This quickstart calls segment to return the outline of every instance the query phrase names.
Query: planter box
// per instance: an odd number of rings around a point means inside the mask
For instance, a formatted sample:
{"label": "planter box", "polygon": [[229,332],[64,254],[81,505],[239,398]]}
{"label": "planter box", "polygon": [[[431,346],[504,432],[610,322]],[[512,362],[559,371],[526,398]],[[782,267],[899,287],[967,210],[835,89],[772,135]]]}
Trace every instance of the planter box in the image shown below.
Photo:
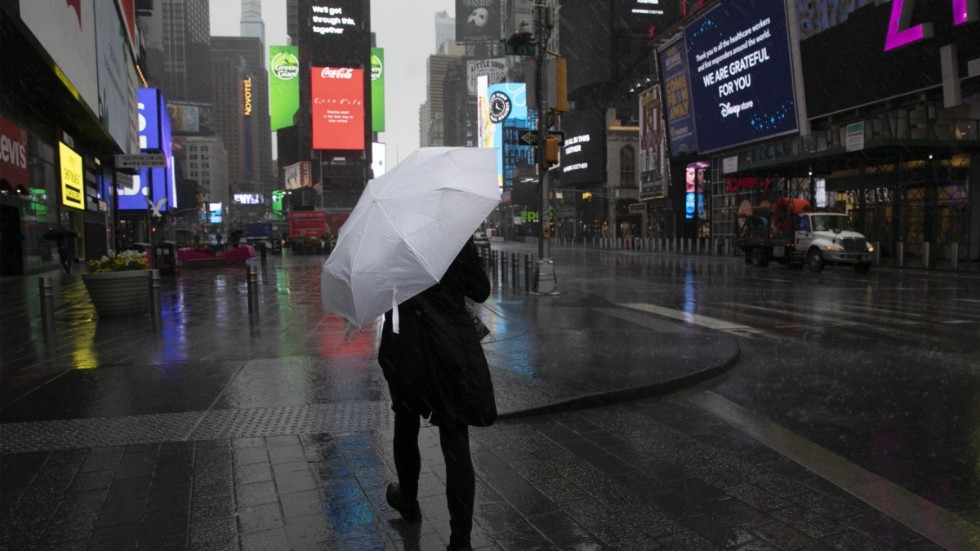
{"label": "planter box", "polygon": [[195,259],[184,261],[182,262],[181,266],[188,269],[194,269],[223,268],[227,266],[227,261],[222,258],[211,258],[209,259]]}
{"label": "planter box", "polygon": [[149,297],[149,270],[131,270],[131,271],[87,273],[82,275],[82,279],[99,316],[115,316],[137,314],[146,311]]}

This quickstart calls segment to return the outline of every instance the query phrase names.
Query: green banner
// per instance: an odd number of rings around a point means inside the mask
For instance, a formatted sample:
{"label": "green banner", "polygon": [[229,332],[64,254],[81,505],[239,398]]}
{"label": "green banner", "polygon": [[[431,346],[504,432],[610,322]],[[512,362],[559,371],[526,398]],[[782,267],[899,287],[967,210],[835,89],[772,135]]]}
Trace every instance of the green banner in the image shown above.
{"label": "green banner", "polygon": [[293,126],[293,117],[299,106],[299,71],[298,50],[297,46],[269,46],[269,53],[270,67],[269,74],[269,102],[271,130],[275,131],[281,128]]}
{"label": "green banner", "polygon": [[371,48],[371,98],[372,120],[372,132],[383,132],[385,129],[385,115],[384,50],[381,48]]}

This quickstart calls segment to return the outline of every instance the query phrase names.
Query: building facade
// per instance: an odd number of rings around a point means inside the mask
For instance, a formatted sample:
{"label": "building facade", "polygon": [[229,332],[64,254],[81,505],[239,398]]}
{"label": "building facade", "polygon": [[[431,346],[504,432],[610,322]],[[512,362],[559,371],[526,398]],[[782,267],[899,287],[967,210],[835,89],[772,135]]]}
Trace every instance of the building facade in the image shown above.
{"label": "building facade", "polygon": [[[229,193],[258,193],[271,197],[271,192],[279,187],[278,180],[273,173],[271,137],[268,107],[268,77],[264,67],[264,46],[257,37],[212,37],[212,69],[214,88],[213,122],[215,134],[221,137],[227,150],[230,187]],[[232,223],[237,222],[232,215]]]}

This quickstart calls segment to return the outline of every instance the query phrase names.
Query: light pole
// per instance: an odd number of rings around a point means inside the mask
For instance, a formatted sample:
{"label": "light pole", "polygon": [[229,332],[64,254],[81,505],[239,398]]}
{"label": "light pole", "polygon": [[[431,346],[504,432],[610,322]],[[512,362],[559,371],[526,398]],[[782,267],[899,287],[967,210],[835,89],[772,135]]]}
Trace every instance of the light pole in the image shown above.
{"label": "light pole", "polygon": [[539,186],[541,192],[539,213],[540,229],[538,253],[539,257],[536,281],[533,294],[553,295],[558,294],[553,262],[550,258],[550,222],[546,219],[549,205],[548,165],[546,157],[547,117],[545,67],[548,39],[550,35],[550,24],[547,18],[547,8],[543,1],[535,5],[536,40],[537,44],[535,93],[539,112],[537,123],[537,153]]}

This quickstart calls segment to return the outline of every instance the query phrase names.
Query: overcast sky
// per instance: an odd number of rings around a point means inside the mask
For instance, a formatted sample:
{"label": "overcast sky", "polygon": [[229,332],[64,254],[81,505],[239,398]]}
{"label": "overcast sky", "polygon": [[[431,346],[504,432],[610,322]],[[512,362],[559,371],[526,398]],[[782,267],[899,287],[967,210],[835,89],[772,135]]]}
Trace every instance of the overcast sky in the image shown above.
{"label": "overcast sky", "polygon": [[[387,144],[387,164],[389,168],[419,147],[418,110],[425,99],[426,85],[426,59],[435,52],[435,13],[446,10],[452,17],[455,10],[455,0],[371,0],[371,25],[376,37],[377,45],[385,50],[386,80],[386,131],[379,134],[379,140]],[[216,36],[240,36],[241,0],[210,0],[211,35]],[[262,0],[262,17],[265,24],[266,45],[287,45],[285,0]]]}

